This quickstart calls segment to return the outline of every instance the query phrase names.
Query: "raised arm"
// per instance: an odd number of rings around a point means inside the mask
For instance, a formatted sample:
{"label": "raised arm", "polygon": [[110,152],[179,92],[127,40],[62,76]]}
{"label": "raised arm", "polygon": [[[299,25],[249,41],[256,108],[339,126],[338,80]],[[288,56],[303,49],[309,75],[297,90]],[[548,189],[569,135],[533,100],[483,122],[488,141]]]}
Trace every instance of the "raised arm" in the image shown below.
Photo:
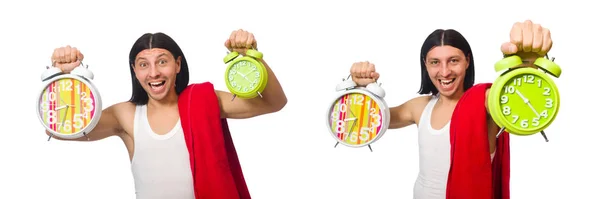
{"label": "raised arm", "polygon": [[[237,99],[232,101],[233,94],[229,92],[217,90],[216,93],[219,99],[221,110],[221,117],[238,119],[249,118],[265,114],[276,112],[282,109],[287,104],[287,98],[276,76],[266,62],[262,59],[257,59],[267,68],[268,81],[264,91],[260,94],[263,96],[250,99]],[[235,51],[241,54],[245,54],[246,50],[252,48],[257,49],[257,43],[252,33],[242,30],[232,31],[230,38],[226,40],[225,45],[230,51]]]}
{"label": "raised arm", "polygon": [[[120,103],[109,107],[103,110],[99,121],[95,128],[90,132],[86,133],[87,137],[82,137],[78,139],[62,139],[53,135],[54,139],[62,140],[79,141],[91,141],[100,140],[113,135],[117,135],[118,132],[122,132],[122,128],[117,119],[117,110],[124,110],[126,104]],[[52,58],[53,66],[61,69],[64,73],[68,73],[78,66],[83,59],[83,54],[76,48],[69,46],[64,46],[66,47],[56,48],[53,53]],[[49,131],[45,131],[47,135],[51,135]]]}

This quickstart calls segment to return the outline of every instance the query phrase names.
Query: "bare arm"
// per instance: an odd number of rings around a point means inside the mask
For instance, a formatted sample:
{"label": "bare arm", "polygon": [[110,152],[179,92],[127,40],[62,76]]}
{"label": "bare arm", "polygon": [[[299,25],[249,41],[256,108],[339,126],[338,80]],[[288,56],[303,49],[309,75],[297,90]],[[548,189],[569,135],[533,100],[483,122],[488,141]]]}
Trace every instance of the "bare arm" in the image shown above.
{"label": "bare arm", "polygon": [[264,60],[260,59],[260,60],[266,67],[268,74],[268,81],[265,90],[261,93],[262,97],[258,97],[250,99],[244,99],[236,98],[232,102],[233,94],[225,91],[221,91],[217,90],[216,92],[219,99],[221,110],[221,118],[231,118],[238,119],[249,118],[265,114],[276,112],[282,109],[287,104],[287,98],[277,78],[271,69]]}
{"label": "bare arm", "polygon": [[418,119],[421,115],[422,111],[430,98],[430,96],[420,96],[422,97],[417,97],[410,100],[398,106],[390,108],[390,125],[389,129],[396,129],[405,127],[414,124],[418,123]]}
{"label": "bare arm", "polygon": [[[95,141],[103,139],[111,136],[116,135],[120,132],[123,132],[122,128],[123,129],[117,119],[115,111],[121,108],[119,107],[125,105],[122,103],[120,104],[116,104],[107,108],[103,110],[100,118],[98,123],[92,131],[87,133],[87,138],[86,136],[76,139],[64,139],[54,136],[53,137],[54,139],[70,141]],[[50,132],[46,131],[46,134],[50,135]]]}

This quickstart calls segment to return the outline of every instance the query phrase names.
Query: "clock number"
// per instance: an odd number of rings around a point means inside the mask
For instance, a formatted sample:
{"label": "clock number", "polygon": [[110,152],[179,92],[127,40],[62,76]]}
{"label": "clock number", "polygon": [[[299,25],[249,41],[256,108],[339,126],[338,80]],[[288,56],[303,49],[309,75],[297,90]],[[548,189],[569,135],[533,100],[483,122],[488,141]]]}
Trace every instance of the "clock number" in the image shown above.
{"label": "clock number", "polygon": [[92,104],[92,100],[89,98],[84,98],[83,101],[85,103],[84,110],[86,112],[91,112],[93,109],[94,108]]}
{"label": "clock number", "polygon": [[45,112],[49,111],[49,103],[47,101],[43,101],[41,104],[42,108],[42,111]]}
{"label": "clock number", "polygon": [[347,108],[347,105],[343,103],[340,103],[339,106],[339,112],[343,113],[346,112]]}
{"label": "clock number", "polygon": [[72,82],[70,81],[60,81],[59,84],[59,89],[57,90],[62,91],[71,91],[73,90],[72,86]]}
{"label": "clock number", "polygon": [[47,120],[46,118],[46,122],[50,125],[55,124],[57,119],[56,111],[54,110],[49,110],[46,114]]}
{"label": "clock number", "polygon": [[72,124],[70,120],[65,120],[64,122],[64,126],[61,122],[61,124],[59,124],[59,128],[60,128],[65,131],[67,131],[67,132],[72,130]]}
{"label": "clock number", "polygon": [[53,90],[52,92],[49,92],[49,101],[52,102],[56,101],[56,94]]}
{"label": "clock number", "polygon": [[534,76],[532,75],[523,75],[523,82],[532,84],[533,82],[534,84]]}
{"label": "clock number", "polygon": [[546,87],[544,87],[544,90],[543,95],[545,96],[549,96],[550,94],[550,88]]}
{"label": "clock number", "polygon": [[511,110],[509,106],[504,106],[503,109],[503,114],[506,115],[510,115],[511,114]]}
{"label": "clock number", "polygon": [[373,120],[375,121],[371,122],[371,127],[369,128],[377,128],[381,125],[380,120],[381,119],[379,115],[377,114],[372,114],[372,117],[375,119]]}
{"label": "clock number", "polygon": [[356,142],[360,139],[362,141],[367,141],[369,137],[369,134],[370,128],[366,127],[362,127],[359,134],[359,132],[353,132],[349,133],[350,135],[350,141],[352,142]]}
{"label": "clock number", "polygon": [[369,133],[371,129],[372,128],[364,127],[362,129],[361,127],[360,135],[359,139],[362,141],[367,141],[369,138]]}
{"label": "clock number", "polygon": [[514,78],[513,85],[521,86],[521,78],[516,78],[515,80]]}
{"label": "clock number", "polygon": [[527,119],[523,119],[520,124],[522,128],[527,128],[529,124]]}
{"label": "clock number", "polygon": [[504,95],[502,95],[501,98],[501,104],[506,104],[507,103],[509,99],[508,100],[508,96]]}
{"label": "clock number", "polygon": [[547,110],[543,110],[540,114],[541,117],[547,118],[548,116],[548,111]]}
{"label": "clock number", "polygon": [[252,71],[256,71],[257,69],[258,68],[254,65],[252,65],[251,69]]}
{"label": "clock number", "polygon": [[339,133],[344,133],[345,131],[345,124],[342,120],[338,120],[336,124],[336,132]]}
{"label": "clock number", "polygon": [[229,81],[233,81],[234,79],[234,78],[233,74],[230,73],[228,77]]}
{"label": "clock number", "polygon": [[535,127],[539,126],[539,119],[541,118],[537,117],[534,117],[532,121],[532,125]]}
{"label": "clock number", "polygon": [[520,116],[516,115],[511,116],[513,117],[513,121],[512,122],[513,124],[517,122],[519,118],[519,117]]}
{"label": "clock number", "polygon": [[84,123],[83,118],[83,114],[80,114],[76,113],[75,115],[74,113],[74,117],[73,121],[74,119],[73,127],[77,128],[75,129],[79,129],[83,128]]}
{"label": "clock number", "polygon": [[539,79],[537,80],[538,84],[538,88],[540,88],[542,86],[542,82],[541,79]]}
{"label": "clock number", "polygon": [[259,78],[260,77],[260,73],[258,72],[256,72],[255,75],[256,78]]}
{"label": "clock number", "polygon": [[86,94],[85,92],[81,92],[80,94],[81,96],[80,100],[85,100]]}
{"label": "clock number", "polygon": [[545,107],[548,108],[552,108],[553,106],[553,100],[549,98],[546,98],[546,100]]}
{"label": "clock number", "polygon": [[503,87],[505,88],[505,93],[511,93],[511,94],[515,92],[515,88],[512,86],[507,86]]}
{"label": "clock number", "polygon": [[363,105],[364,97],[361,95],[354,95],[353,98],[352,103],[355,104],[362,106]]}

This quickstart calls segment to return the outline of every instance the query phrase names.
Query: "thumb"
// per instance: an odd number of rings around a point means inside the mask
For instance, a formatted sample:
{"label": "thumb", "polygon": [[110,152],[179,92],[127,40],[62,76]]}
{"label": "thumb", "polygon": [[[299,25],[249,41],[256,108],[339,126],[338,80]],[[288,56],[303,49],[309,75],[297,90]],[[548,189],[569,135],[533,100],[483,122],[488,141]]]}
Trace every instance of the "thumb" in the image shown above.
{"label": "thumb", "polygon": [[371,75],[372,79],[373,78],[376,82],[380,76],[380,74],[376,72],[372,72]]}
{"label": "thumb", "polygon": [[504,55],[516,54],[518,52],[518,48],[515,44],[508,42],[507,42],[503,44],[502,43],[501,50]]}

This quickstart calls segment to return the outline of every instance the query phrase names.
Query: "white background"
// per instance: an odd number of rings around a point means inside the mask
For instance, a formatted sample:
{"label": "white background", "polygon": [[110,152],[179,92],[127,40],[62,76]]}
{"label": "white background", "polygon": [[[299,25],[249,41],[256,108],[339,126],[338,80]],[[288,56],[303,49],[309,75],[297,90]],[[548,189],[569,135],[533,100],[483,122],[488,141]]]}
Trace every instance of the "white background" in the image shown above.
{"label": "white background", "polygon": [[127,64],[129,51],[136,38],[147,32],[165,32],[177,41],[188,58],[192,83],[210,81],[219,89],[225,90],[222,59],[226,51],[223,44],[231,31],[241,28],[251,31],[256,35],[259,47],[281,82],[290,101],[281,112],[245,120],[230,120],[230,126],[251,194],[258,199],[319,198],[410,198],[418,170],[417,134],[415,125],[399,130],[389,130],[373,147],[372,153],[366,148],[332,147],[335,143],[325,127],[325,112],[334,93],[334,86],[348,75],[350,65],[356,61],[372,61],[382,75],[380,80],[387,92],[386,101],[393,107],[417,96],[419,86],[419,50],[426,36],[436,28],[452,28],[461,32],[472,45],[476,67],[476,82],[492,82],[496,77],[492,65],[501,58],[500,45],[508,39],[512,23],[529,19],[550,29],[555,43],[550,53],[563,68],[563,76],[555,80],[561,91],[561,109],[557,119],[547,130],[550,142],[546,143],[540,134],[511,138],[511,198],[597,198],[600,174],[597,121],[599,109],[595,97],[599,70],[596,50],[599,44],[597,20],[600,16],[592,6],[576,1],[491,1],[485,4],[456,1],[416,1],[410,3],[331,1],[264,2],[266,1],[204,1],[196,4],[173,1],[19,1],[2,1],[0,49],[4,85],[1,100],[2,137],[0,141],[0,198],[135,198],[133,181],[126,150],[121,140],[115,137],[91,143],[48,141],[35,115],[34,100],[41,85],[39,78],[54,48],[66,45],[78,47],[85,55],[85,62],[96,75],[94,82],[100,90],[105,107],[130,98],[130,77]]}

